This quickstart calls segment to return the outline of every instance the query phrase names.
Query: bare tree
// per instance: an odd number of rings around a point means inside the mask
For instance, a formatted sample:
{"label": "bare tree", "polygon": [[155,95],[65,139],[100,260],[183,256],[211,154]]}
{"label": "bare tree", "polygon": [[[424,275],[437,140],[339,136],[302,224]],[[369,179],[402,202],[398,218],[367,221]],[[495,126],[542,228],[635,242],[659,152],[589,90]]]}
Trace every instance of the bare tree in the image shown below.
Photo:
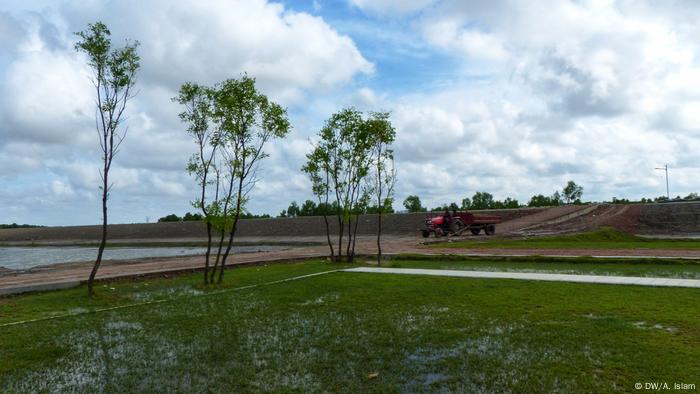
{"label": "bare tree", "polygon": [[110,37],[111,33],[105,24],[97,22],[88,26],[87,30],[75,34],[81,39],[74,45],[77,51],[86,53],[88,57],[88,63],[93,70],[92,80],[96,93],[96,129],[98,134],[102,154],[101,183],[100,189],[102,193],[102,236],[97,256],[88,280],[88,292],[90,296],[94,295],[94,280],[100,266],[107,238],[108,214],[108,207],[107,203],[112,185],[109,181],[109,173],[113,161],[127,133],[127,128],[122,128],[123,115],[128,101],[134,97],[133,87],[136,81],[135,77],[140,65],[140,59],[137,53],[138,41],[129,42],[122,48],[113,48]]}

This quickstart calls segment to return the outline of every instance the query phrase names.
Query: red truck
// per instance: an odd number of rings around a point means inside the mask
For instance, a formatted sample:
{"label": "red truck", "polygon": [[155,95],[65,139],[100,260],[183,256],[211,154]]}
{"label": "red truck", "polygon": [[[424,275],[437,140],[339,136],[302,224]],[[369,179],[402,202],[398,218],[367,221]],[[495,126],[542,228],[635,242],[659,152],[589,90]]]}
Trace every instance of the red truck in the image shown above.
{"label": "red truck", "polygon": [[453,211],[452,213],[446,212],[447,213],[427,214],[425,221],[425,227],[420,230],[423,237],[428,238],[432,232],[437,237],[448,235],[459,235],[466,231],[470,231],[473,235],[477,235],[483,230],[486,235],[493,235],[495,232],[495,225],[502,222],[502,217],[493,215],[477,215],[467,212],[459,212]]}

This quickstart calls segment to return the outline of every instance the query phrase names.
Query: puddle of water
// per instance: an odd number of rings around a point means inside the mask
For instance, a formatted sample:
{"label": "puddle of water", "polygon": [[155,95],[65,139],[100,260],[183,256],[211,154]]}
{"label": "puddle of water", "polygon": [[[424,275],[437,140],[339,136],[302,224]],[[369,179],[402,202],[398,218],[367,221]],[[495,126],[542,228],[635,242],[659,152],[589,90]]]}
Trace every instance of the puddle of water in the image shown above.
{"label": "puddle of water", "polygon": [[[26,269],[42,265],[87,261],[91,261],[95,259],[97,252],[97,247],[0,247],[0,267],[14,270],[21,269]],[[169,257],[195,255],[203,255],[207,249],[200,247],[111,247],[104,250],[103,260],[124,260],[154,257]],[[233,248],[232,253],[244,253],[279,250],[284,247],[265,245],[258,245],[254,246],[242,246]]]}

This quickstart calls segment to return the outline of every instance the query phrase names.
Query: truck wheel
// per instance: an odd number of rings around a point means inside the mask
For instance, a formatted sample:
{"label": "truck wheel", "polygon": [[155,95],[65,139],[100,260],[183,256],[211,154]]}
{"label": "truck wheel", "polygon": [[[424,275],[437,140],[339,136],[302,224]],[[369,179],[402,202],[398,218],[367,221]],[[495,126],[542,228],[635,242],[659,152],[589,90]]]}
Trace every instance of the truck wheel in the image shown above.
{"label": "truck wheel", "polygon": [[426,230],[422,230],[422,234],[423,238],[428,238],[430,234],[430,232]]}
{"label": "truck wheel", "polygon": [[454,233],[456,233],[461,230],[464,226],[460,219],[454,219],[450,224],[450,230]]}
{"label": "truck wheel", "polygon": [[476,236],[477,235],[480,233],[481,229],[479,228],[474,228],[470,230],[472,234]]}
{"label": "truck wheel", "polygon": [[495,225],[491,224],[490,224],[485,227],[485,232],[487,235],[491,235],[495,234]]}

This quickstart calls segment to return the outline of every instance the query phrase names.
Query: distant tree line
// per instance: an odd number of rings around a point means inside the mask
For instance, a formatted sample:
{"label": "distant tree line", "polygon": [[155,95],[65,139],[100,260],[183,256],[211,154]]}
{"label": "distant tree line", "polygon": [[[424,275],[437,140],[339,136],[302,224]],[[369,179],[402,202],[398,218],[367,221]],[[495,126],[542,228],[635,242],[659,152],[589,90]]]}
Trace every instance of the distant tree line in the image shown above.
{"label": "distant tree line", "polygon": [[561,191],[556,191],[550,196],[539,194],[532,197],[527,204],[522,204],[515,198],[508,197],[503,200],[496,200],[491,193],[482,191],[477,191],[471,198],[467,197],[463,198],[460,205],[455,202],[448,203],[429,209],[423,206],[418,195],[411,195],[406,198],[403,203],[405,209],[409,212],[418,212],[454,210],[477,210],[500,209],[506,209],[526,207],[541,207],[556,206],[566,204],[582,204],[580,199],[583,193],[583,187],[578,185],[574,181],[569,181]]}
{"label": "distant tree line", "polygon": [[0,229],[5,229],[24,228],[36,228],[45,227],[43,226],[36,225],[22,224],[13,223],[9,224],[0,224]]}
{"label": "distant tree line", "polygon": [[[321,203],[317,204],[311,200],[306,200],[300,207],[296,201],[291,202],[287,209],[283,210],[277,217],[291,217],[314,216],[321,216],[325,215],[329,216],[336,215],[340,212],[337,202],[329,203]],[[380,211],[376,204],[358,207],[359,214],[376,214]],[[387,205],[383,207],[383,213],[393,213],[395,212],[392,206]]]}
{"label": "distant tree line", "polygon": [[203,220],[203,215],[196,213],[191,213],[187,212],[182,218],[175,214],[171,214],[160,218],[159,217],[158,222],[171,222],[192,221],[199,221]]}
{"label": "distant tree line", "polygon": [[[172,222],[195,221],[200,221],[204,220],[204,215],[197,213],[188,213],[181,217],[175,214],[171,214],[158,219],[158,222]],[[268,218],[272,217],[268,214],[264,214],[260,215],[254,214],[247,212],[243,212],[240,214],[240,218],[247,219]]]}
{"label": "distant tree line", "polygon": [[624,198],[620,199],[613,197],[611,201],[606,201],[606,203],[619,204],[644,203],[657,203],[672,202],[695,201],[700,201],[700,196],[697,192],[693,192],[683,197],[679,195],[672,199],[670,199],[666,196],[661,196],[654,198],[642,198],[639,200],[630,200]]}

